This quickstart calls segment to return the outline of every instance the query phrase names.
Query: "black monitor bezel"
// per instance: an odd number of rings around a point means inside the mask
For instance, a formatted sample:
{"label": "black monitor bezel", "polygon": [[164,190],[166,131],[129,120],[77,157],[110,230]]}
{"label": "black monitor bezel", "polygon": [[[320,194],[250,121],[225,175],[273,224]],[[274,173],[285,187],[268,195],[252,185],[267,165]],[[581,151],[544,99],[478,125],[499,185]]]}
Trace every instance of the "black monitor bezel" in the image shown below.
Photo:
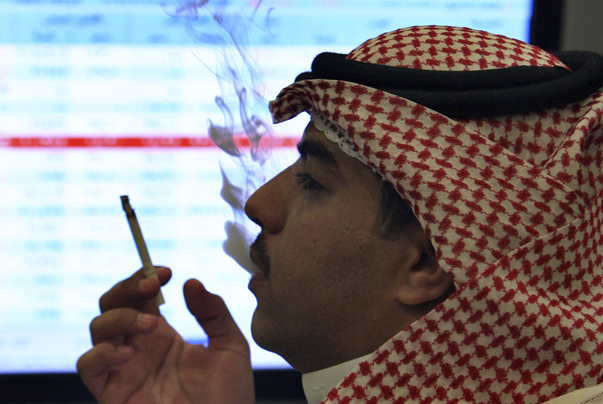
{"label": "black monitor bezel", "polygon": [[[88,391],[76,373],[57,373],[39,374],[0,374],[0,403],[4,404],[27,403],[92,403],[97,402]],[[301,385],[301,376],[299,372],[289,369],[276,369],[274,370],[254,370],[254,377],[256,388],[256,399],[261,401],[282,400],[300,400],[304,397]]]}

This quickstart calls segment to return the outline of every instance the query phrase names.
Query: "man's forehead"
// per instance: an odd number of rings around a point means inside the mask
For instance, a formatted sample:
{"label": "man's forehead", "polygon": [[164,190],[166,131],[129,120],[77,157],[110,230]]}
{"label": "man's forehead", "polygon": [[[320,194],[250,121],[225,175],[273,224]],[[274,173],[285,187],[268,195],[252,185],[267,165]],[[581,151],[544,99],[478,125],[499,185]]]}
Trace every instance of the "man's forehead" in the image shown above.
{"label": "man's forehead", "polygon": [[324,134],[318,130],[312,121],[309,121],[304,130],[301,140],[302,142],[305,140],[314,141],[318,143],[325,143],[325,147],[327,142],[330,143],[325,138]]}
{"label": "man's forehead", "polygon": [[327,139],[325,135],[322,131],[318,130],[311,120],[306,127],[299,144],[310,144],[317,148],[322,149],[327,153],[329,153],[337,164],[345,163],[349,159],[341,149],[333,142]]}
{"label": "man's forehead", "polygon": [[334,142],[328,139],[323,132],[316,128],[312,120],[305,129],[299,144],[298,148],[302,157],[304,157],[303,152],[308,152],[309,156],[316,157],[323,163],[330,166],[345,183],[345,177],[349,175],[354,177],[359,175],[362,171],[369,171],[372,177],[372,170],[367,166],[356,159],[348,155]]}
{"label": "man's forehead", "polygon": [[297,148],[300,154],[300,158],[304,161],[311,159],[331,171],[334,175],[340,179],[342,179],[340,168],[341,164],[336,156],[340,151],[336,145],[326,139],[323,133],[316,129],[313,123],[311,121],[306,127]]}

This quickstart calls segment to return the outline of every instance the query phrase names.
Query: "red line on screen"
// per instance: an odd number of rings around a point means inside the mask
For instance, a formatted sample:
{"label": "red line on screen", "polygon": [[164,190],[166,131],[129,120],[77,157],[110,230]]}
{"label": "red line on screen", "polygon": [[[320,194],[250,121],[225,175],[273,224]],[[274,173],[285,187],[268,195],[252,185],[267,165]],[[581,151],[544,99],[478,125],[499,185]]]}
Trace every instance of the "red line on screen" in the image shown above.
{"label": "red line on screen", "polygon": [[[117,137],[95,136],[17,136],[13,137],[0,137],[0,147],[21,148],[211,148],[216,146],[210,138],[206,137],[172,136],[121,136]],[[293,147],[299,142],[299,137],[278,137],[268,138],[261,138],[260,144],[264,147]],[[234,142],[236,146],[244,148],[250,146],[249,138],[243,136],[234,136]]]}

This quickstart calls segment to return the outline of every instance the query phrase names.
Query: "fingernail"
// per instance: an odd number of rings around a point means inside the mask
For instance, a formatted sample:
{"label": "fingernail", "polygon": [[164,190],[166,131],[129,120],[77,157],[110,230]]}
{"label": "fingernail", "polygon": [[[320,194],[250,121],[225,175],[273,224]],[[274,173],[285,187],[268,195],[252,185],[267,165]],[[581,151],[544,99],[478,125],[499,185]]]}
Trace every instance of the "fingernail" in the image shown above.
{"label": "fingernail", "polygon": [[148,279],[143,279],[139,282],[138,286],[140,290],[145,291],[150,289],[152,285],[152,282]]}
{"label": "fingernail", "polygon": [[139,324],[145,327],[150,325],[154,319],[154,316],[149,314],[139,314],[137,320]]}

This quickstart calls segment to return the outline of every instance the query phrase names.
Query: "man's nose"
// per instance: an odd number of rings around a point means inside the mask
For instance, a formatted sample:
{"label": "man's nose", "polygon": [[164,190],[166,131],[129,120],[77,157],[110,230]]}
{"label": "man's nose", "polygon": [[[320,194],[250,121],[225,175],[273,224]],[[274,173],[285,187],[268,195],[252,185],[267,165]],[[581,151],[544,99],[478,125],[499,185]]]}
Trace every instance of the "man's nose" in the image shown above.
{"label": "man's nose", "polygon": [[293,186],[292,181],[291,166],[280,173],[253,193],[247,201],[245,205],[245,212],[249,218],[261,227],[263,232],[272,233],[277,233],[281,231],[285,223],[288,211],[288,204],[290,193],[290,187]]}

